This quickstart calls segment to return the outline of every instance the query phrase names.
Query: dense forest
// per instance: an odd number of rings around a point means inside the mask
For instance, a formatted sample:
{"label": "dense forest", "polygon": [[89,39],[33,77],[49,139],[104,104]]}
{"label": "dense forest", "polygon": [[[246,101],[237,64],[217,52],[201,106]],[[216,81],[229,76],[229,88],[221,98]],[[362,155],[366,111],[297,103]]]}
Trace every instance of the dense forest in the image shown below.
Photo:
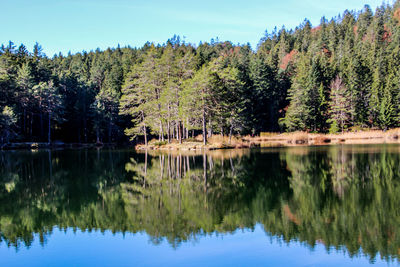
{"label": "dense forest", "polygon": [[162,141],[181,140],[202,133],[205,140],[214,133],[230,135],[235,134],[257,134],[268,131],[289,131],[328,132],[353,131],[365,128],[386,129],[399,126],[400,118],[400,0],[391,5],[382,5],[374,12],[366,5],[360,12],[348,11],[330,20],[322,18],[318,26],[314,26],[307,20],[294,29],[276,29],[261,39],[256,50],[247,45],[235,45],[230,42],[211,41],[197,45],[186,43],[175,36],[162,45],[147,43],[142,48],[120,47],[66,55],[59,54],[50,58],[45,55],[40,45],[36,43],[32,53],[22,44],[18,47],[12,41],[0,47],[0,143],[15,141],[51,142],[55,141],[112,143],[133,140],[146,141],[155,137]]}

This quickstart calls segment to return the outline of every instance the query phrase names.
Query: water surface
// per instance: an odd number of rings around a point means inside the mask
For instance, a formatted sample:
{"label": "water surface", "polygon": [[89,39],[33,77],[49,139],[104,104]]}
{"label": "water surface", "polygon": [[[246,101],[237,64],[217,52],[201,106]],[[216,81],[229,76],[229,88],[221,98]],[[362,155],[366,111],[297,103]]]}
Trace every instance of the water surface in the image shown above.
{"label": "water surface", "polygon": [[102,150],[16,151],[0,152],[0,257],[5,266],[154,266],[162,265],[179,266],[264,266],[287,265],[310,266],[321,265],[325,266],[398,265],[400,248],[400,147],[396,145],[373,146],[338,146],[248,150],[233,150],[204,152],[166,153],[148,152],[136,153],[130,150]]}

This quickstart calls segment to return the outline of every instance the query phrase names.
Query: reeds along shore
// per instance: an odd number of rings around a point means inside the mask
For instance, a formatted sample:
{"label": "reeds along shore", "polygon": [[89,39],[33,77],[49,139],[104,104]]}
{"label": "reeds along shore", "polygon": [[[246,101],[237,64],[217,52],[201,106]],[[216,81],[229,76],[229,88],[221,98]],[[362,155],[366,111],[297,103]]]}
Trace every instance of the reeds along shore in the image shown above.
{"label": "reeds along shore", "polygon": [[136,146],[136,149],[172,150],[193,150],[204,149],[208,150],[261,147],[276,147],[318,145],[343,144],[381,144],[386,143],[393,144],[400,143],[400,127],[386,131],[374,130],[342,133],[338,134],[322,134],[302,132],[282,133],[263,133],[259,136],[235,136],[231,138],[227,136],[215,135],[211,136],[208,140],[207,145],[202,145],[202,136],[200,135],[195,138],[183,140],[181,144],[175,140],[170,143],[153,140],[146,146],[141,144]]}

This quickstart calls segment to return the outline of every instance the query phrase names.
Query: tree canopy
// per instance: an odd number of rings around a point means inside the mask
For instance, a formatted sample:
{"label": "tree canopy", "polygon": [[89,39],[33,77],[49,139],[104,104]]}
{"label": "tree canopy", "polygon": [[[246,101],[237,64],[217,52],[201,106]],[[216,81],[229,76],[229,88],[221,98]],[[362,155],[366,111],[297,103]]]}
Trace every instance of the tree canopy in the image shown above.
{"label": "tree canopy", "polygon": [[365,128],[386,129],[399,126],[400,76],[400,2],[396,1],[393,5],[383,4],[373,12],[368,5],[358,12],[346,10],[343,14],[329,20],[322,18],[319,25],[313,27],[307,19],[294,29],[276,29],[262,38],[255,50],[248,45],[235,45],[230,42],[211,41],[195,45],[183,42],[179,37],[175,36],[163,44],[147,43],[141,48],[121,47],[65,55],[59,54],[50,58],[45,55],[41,46],[37,43],[31,53],[22,43],[18,48],[13,42],[0,46],[0,110],[12,115],[13,119],[0,121],[1,142],[16,141],[27,141],[104,142],[111,143],[142,138],[158,137],[160,141],[181,140],[202,133],[205,141],[215,132],[223,135],[242,134],[256,134],[267,131],[291,131],[332,132],[354,130]]}

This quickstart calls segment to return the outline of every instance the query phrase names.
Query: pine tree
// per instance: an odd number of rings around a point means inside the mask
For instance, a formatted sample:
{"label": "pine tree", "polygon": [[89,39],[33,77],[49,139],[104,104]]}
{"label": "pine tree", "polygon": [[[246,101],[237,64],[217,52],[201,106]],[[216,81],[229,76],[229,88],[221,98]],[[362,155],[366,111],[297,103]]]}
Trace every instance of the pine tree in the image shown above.
{"label": "pine tree", "polygon": [[191,114],[191,120],[195,120],[199,122],[201,126],[203,138],[203,144],[206,145],[207,143],[207,122],[208,122],[212,107],[211,99],[212,79],[209,66],[203,66],[200,70],[195,73],[193,77],[185,82],[185,89],[181,94],[182,109],[188,113],[186,114]]}
{"label": "pine tree", "polygon": [[330,117],[327,121],[331,124],[330,129],[330,133],[336,133],[339,129],[343,133],[346,127],[350,121],[352,112],[351,100],[351,96],[349,91],[344,84],[342,79],[338,75],[332,82],[330,87],[331,89],[331,93],[329,107],[329,113]]}
{"label": "pine tree", "polygon": [[5,106],[0,114],[0,144],[8,143],[10,139],[11,138],[12,138],[16,135],[16,131],[15,127],[17,122],[17,117],[13,109],[7,106]]}
{"label": "pine tree", "polygon": [[[64,109],[62,96],[59,94],[58,89],[54,84],[52,80],[48,82],[42,82],[34,86],[32,90],[33,91],[33,95],[37,102],[40,110],[41,114],[47,114],[47,141],[50,145],[51,141],[52,122],[59,122],[63,121],[63,117],[62,117]],[[41,124],[42,131],[43,133],[43,124]]]}
{"label": "pine tree", "polygon": [[26,121],[28,116],[27,115],[28,109],[30,112],[30,123],[31,133],[32,135],[33,112],[34,107],[33,107],[31,102],[32,94],[32,88],[34,84],[34,78],[32,74],[32,70],[28,63],[24,63],[18,70],[16,80],[18,88],[16,91],[16,97],[19,105],[22,110],[21,128],[23,134],[27,134],[26,129],[27,129],[27,125]]}

